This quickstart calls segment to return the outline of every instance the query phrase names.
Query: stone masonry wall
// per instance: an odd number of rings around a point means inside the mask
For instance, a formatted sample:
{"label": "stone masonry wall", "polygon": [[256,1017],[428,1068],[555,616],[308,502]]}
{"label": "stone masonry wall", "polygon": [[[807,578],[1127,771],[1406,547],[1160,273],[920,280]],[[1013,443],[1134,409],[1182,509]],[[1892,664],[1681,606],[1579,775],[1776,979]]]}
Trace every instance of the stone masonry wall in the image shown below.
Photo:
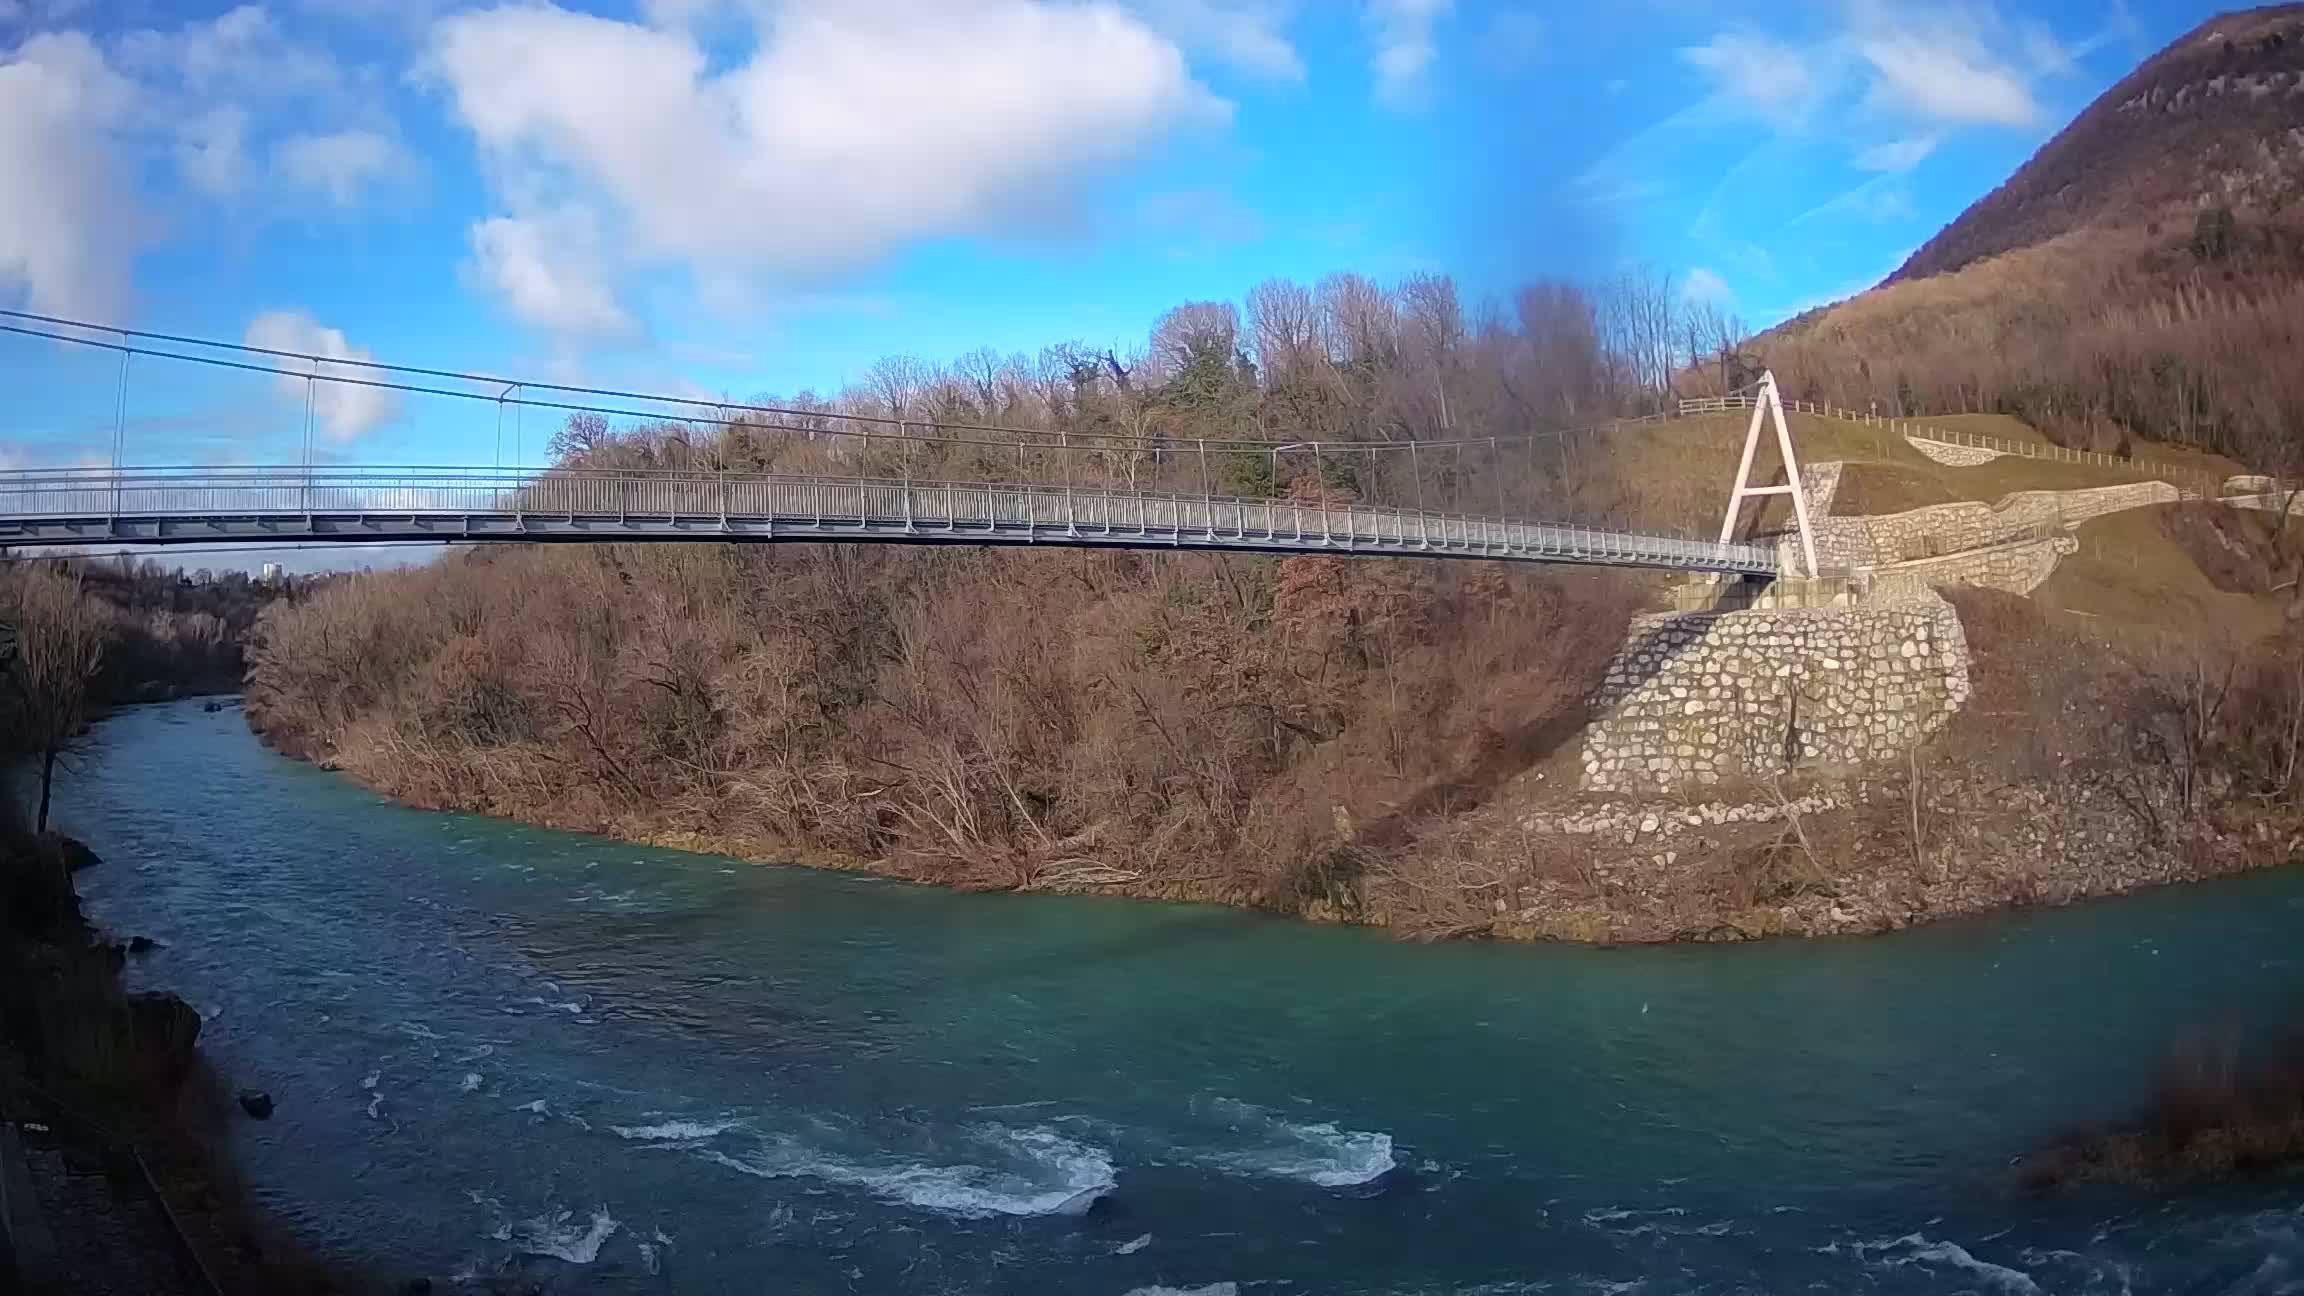
{"label": "stone masonry wall", "polygon": [[2004,453],[1998,450],[1907,435],[1906,440],[1911,447],[1934,462],[1948,466],[1961,467],[1981,466],[2001,457]]}
{"label": "stone masonry wall", "polygon": [[1582,752],[1584,789],[1618,793],[1670,793],[1742,778],[1764,778],[1807,767],[1847,768],[1895,758],[1939,728],[1968,699],[1968,649],[1955,612],[1944,600],[1928,593],[1908,602],[1870,607],[1659,615],[1639,619],[1598,694]]}
{"label": "stone masonry wall", "polygon": [[1843,474],[1845,464],[1841,461],[1827,461],[1802,465],[1802,483],[1806,506],[1812,521],[1830,514]]}
{"label": "stone masonry wall", "polygon": [[1917,560],[1877,570],[1871,589],[1875,597],[1917,598],[1923,591],[1958,586],[1994,589],[2022,596],[2028,595],[2052,575],[2062,557],[2078,552],[2078,540],[2064,534],[1961,552],[1940,558]]}
{"label": "stone masonry wall", "polygon": [[2169,483],[2152,481],[2066,492],[2034,491],[2012,493],[1997,508],[1973,501],[1930,506],[1905,512],[1861,519],[1878,561],[1887,562],[1944,551],[1986,546],[2042,524],[2075,525],[2099,516],[2179,500],[2179,490]]}

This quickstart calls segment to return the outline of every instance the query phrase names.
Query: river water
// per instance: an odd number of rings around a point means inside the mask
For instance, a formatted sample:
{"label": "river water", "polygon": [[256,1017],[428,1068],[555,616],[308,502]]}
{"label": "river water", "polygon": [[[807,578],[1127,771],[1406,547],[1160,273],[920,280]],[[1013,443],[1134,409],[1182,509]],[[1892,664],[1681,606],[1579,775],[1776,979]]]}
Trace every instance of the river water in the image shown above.
{"label": "river water", "polygon": [[2173,1037],[2194,1029],[2288,1021],[2304,997],[2304,869],[1875,939],[1643,950],[1398,945],[1387,938],[1198,907],[974,895],[654,850],[393,806],[342,779],[269,753],[226,711],[185,703],[129,710],[101,726],[99,753],[59,793],[62,821],[108,860],[80,880],[100,924],[163,941],[136,975],[187,996],[209,1019],[203,1046],[230,1084],[266,1088],[279,1102],[270,1122],[238,1121],[235,1151],[262,1200],[311,1245],[397,1279],[515,1275],[570,1292],[1424,1293],[1693,1292],[2275,1293],[2304,1291],[2304,1181],[2292,1177],[2170,1198],[2102,1189],[2040,1201],[2011,1189],[2008,1160],[2071,1121],[2124,1111]]}

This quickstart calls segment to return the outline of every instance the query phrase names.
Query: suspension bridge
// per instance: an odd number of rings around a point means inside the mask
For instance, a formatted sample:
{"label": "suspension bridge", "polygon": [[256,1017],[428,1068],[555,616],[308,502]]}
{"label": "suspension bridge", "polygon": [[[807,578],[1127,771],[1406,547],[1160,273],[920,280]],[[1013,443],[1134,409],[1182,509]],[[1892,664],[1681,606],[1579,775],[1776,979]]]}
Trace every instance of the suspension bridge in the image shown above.
{"label": "suspension bridge", "polygon": [[[176,545],[193,543],[862,542],[1455,557],[1773,577],[1781,570],[1776,545],[1659,532],[1580,524],[1565,511],[1530,507],[1543,487],[1557,488],[1576,434],[1391,443],[1188,439],[1062,432],[732,403],[509,379],[104,327],[20,312],[0,312],[0,333],[119,355],[112,460],[102,467],[0,470],[0,546]],[[597,466],[580,454],[552,467],[343,465],[315,461],[315,423],[344,400],[429,397],[493,413],[500,460],[506,417],[591,415],[670,432],[659,467]],[[129,385],[196,367],[256,377],[279,405],[302,401],[304,461],[290,466],[126,465]],[[1219,488],[1246,478],[1257,492]]]}

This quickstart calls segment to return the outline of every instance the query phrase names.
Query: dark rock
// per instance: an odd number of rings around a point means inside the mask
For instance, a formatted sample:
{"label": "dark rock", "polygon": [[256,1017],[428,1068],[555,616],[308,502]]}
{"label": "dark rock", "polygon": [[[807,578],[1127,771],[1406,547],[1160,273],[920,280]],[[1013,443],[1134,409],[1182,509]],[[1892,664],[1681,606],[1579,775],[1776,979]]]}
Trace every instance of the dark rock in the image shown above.
{"label": "dark rock", "polygon": [[129,996],[126,1005],[132,1032],[140,1049],[148,1055],[152,1076],[170,1090],[181,1083],[196,1061],[195,1051],[202,1024],[200,1014],[182,999],[167,993],[145,993]]}
{"label": "dark rock", "polygon": [[158,942],[146,936],[138,935],[130,937],[126,944],[126,951],[130,954],[142,954],[158,948]]}
{"label": "dark rock", "polygon": [[70,871],[77,872],[100,863],[100,857],[83,843],[62,834],[55,834],[54,839],[60,854]]}
{"label": "dark rock", "polygon": [[275,1102],[269,1094],[259,1090],[245,1089],[238,1092],[237,1100],[241,1108],[250,1116],[259,1120],[269,1119],[275,1108]]}
{"label": "dark rock", "polygon": [[203,711],[207,713],[216,713],[221,712],[224,708],[220,702],[210,701],[203,705]]}

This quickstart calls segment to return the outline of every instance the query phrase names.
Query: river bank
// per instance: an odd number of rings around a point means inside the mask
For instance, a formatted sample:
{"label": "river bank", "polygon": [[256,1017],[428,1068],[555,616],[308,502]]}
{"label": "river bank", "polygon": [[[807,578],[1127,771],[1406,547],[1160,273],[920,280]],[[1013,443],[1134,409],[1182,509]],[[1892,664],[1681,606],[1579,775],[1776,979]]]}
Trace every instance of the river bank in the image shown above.
{"label": "river bank", "polygon": [[1913,753],[1871,748],[1857,767],[1804,755],[1785,774],[1668,797],[1594,793],[1578,753],[1642,588],[1607,574],[1215,556],[544,546],[477,554],[340,587],[266,613],[250,652],[249,719],[268,740],[404,803],[646,843],[977,890],[1209,902],[1426,939],[1473,937],[1636,943],[1858,933],[2238,872],[2282,860],[2304,828],[2303,691],[2286,638],[2235,644],[2103,634],[2012,595],[1954,591],[1968,658],[1958,711]]}
{"label": "river bank", "polygon": [[[1556,796],[1542,786],[1561,766],[1539,767],[1489,804],[1413,831],[1342,823],[1354,843],[1328,852],[1309,885],[1277,893],[1218,869],[1194,878],[1097,865],[1026,872],[954,869],[948,859],[901,854],[864,857],[802,842],[668,825],[649,812],[617,818],[493,804],[483,797],[403,784],[353,753],[332,753],[256,731],[279,750],[418,810],[468,813],[694,854],[858,874],[960,890],[1215,904],[1328,924],[1379,928],[1410,940],[1469,939],[1635,945],[1890,933],[1930,923],[2129,894],[2142,889],[2215,879],[2295,862],[2304,826],[2292,808],[2235,802],[2187,810],[2170,772],[2137,765],[2118,777],[2027,778],[1997,758],[1957,767],[1942,756],[1862,776],[1818,777],[1698,799]],[[1978,738],[1971,720],[1953,734],[1953,749]]]}
{"label": "river bank", "polygon": [[109,941],[85,916],[73,877],[105,863],[70,838],[39,839],[11,828],[0,835],[0,1121],[7,1123],[8,1157],[28,1200],[13,1201],[15,1268],[35,1292],[55,1289],[100,1296],[358,1296],[391,1288],[337,1272],[305,1256],[272,1226],[233,1166],[225,1141],[226,1125],[240,1116],[226,1083],[197,1052],[201,1015],[173,993],[129,989],[122,979],[125,961],[152,947],[147,939]]}

